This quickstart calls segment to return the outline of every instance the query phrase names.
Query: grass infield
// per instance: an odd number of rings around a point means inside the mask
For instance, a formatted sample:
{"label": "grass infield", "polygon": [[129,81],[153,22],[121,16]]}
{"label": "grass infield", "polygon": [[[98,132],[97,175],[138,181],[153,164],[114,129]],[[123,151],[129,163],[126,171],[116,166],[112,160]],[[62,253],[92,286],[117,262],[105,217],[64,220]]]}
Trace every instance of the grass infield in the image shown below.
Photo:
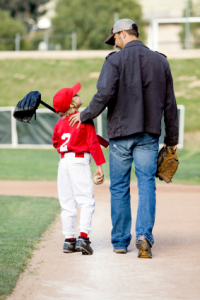
{"label": "grass infield", "polygon": [[1,247],[0,256],[0,300],[4,300],[12,291],[15,286],[21,272],[23,272],[27,264],[28,259],[32,257],[32,252],[41,235],[47,228],[49,224],[51,224],[59,210],[59,203],[57,199],[51,198],[45,198],[0,196],[0,249]]}
{"label": "grass infield", "polygon": [[[54,150],[44,150],[22,149],[0,149],[0,180],[57,180],[57,172],[59,157],[58,153]],[[173,179],[174,183],[200,184],[200,150],[194,147],[181,150],[178,150],[178,157],[180,162],[178,170]],[[104,174],[106,179],[109,179],[109,153],[108,149],[103,149],[106,161],[106,164],[103,165]],[[131,179],[136,181],[134,165],[132,169]],[[96,172],[96,166],[93,160],[91,166],[92,173]]]}

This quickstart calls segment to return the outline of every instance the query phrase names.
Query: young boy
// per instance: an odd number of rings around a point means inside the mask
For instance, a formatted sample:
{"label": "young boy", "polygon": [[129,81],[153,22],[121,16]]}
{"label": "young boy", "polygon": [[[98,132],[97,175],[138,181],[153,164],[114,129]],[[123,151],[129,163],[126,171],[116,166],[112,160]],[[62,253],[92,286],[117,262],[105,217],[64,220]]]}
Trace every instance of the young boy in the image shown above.
{"label": "young boy", "polygon": [[[95,207],[94,191],[90,166],[90,152],[97,166],[97,170],[94,175],[98,175],[98,183],[103,183],[104,179],[103,169],[101,165],[106,162],[97,137],[93,123],[91,122],[85,124],[81,124],[78,129],[77,126],[71,127],[69,124],[69,116],[72,114],[77,113],[79,108],[82,104],[80,98],[77,94],[81,87],[80,83],[76,83],[72,88],[65,88],[58,91],[53,98],[53,106],[58,114],[63,114],[55,126],[52,139],[53,145],[57,150],[61,158],[59,163],[57,183],[59,199],[62,211],[61,213],[62,227],[62,231],[65,237],[63,252],[68,253],[78,251],[82,251],[82,254],[90,255],[93,253],[88,236],[91,231],[91,223],[92,217]],[[81,210],[80,219],[80,235],[76,242],[75,233],[77,206],[77,202]]]}

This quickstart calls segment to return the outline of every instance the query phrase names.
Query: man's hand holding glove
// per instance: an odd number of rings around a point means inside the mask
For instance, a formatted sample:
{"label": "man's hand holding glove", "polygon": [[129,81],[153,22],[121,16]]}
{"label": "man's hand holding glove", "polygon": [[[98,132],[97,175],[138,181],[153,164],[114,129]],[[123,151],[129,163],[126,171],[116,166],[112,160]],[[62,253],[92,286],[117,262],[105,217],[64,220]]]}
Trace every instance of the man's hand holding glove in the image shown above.
{"label": "man's hand holding glove", "polygon": [[164,145],[164,147],[159,151],[157,163],[157,168],[156,177],[157,177],[161,180],[163,180],[168,183],[170,183],[172,178],[177,170],[179,162],[177,156],[177,146],[170,146]]}

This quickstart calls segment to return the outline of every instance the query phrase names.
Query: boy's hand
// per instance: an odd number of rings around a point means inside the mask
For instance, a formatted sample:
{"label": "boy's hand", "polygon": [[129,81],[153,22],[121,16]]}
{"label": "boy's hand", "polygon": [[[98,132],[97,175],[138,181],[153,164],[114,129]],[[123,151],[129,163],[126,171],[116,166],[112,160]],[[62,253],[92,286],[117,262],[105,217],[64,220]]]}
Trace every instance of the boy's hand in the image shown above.
{"label": "boy's hand", "polygon": [[80,113],[76,113],[78,114],[73,115],[69,118],[70,124],[68,124],[72,127],[74,127],[74,125],[78,122],[79,123],[77,127],[77,130],[80,126],[81,122],[80,117]]}
{"label": "boy's hand", "polygon": [[97,180],[96,178],[97,184],[102,184],[104,181],[104,175],[103,170],[101,165],[99,166],[97,166],[97,171],[94,173],[93,178],[96,176],[98,176]]}

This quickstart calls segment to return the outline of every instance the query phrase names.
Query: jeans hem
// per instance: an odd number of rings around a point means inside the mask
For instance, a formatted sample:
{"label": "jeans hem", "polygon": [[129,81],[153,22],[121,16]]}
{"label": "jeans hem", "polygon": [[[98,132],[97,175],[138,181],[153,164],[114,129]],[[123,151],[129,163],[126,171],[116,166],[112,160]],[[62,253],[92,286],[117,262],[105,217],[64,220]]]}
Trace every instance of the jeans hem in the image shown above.
{"label": "jeans hem", "polygon": [[112,243],[114,249],[127,249],[130,244],[131,243],[124,244],[126,243]]}
{"label": "jeans hem", "polygon": [[127,250],[127,247],[114,247],[113,245],[114,250]]}

